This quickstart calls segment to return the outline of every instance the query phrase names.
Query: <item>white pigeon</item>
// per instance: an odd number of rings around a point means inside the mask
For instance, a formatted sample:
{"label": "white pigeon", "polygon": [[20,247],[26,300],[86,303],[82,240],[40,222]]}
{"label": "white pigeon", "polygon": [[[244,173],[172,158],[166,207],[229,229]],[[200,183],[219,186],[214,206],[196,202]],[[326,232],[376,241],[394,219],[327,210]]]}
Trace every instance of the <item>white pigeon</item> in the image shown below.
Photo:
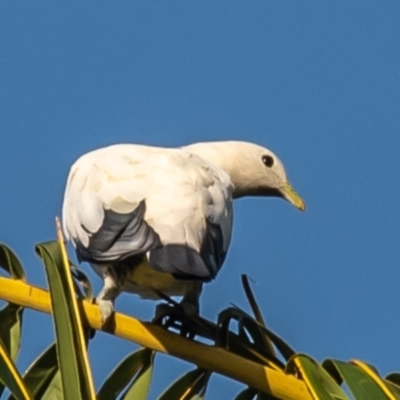
{"label": "white pigeon", "polygon": [[145,298],[158,299],[160,291],[169,296],[183,296],[182,304],[186,313],[198,313],[202,284],[215,278],[223,263],[230,243],[233,217],[232,200],[245,196],[276,196],[284,198],[301,210],[305,211],[305,204],[289,184],[282,162],[270,150],[249,142],[226,141],[222,142],[199,143],[180,148],[162,148],[131,144],[118,144],[92,151],[80,157],[73,165],[70,171],[65,192],[62,215],[65,234],[75,247],[79,261],[87,261],[104,280],[104,286],[97,298],[104,323],[114,311],[114,301],[121,291],[133,292]]}

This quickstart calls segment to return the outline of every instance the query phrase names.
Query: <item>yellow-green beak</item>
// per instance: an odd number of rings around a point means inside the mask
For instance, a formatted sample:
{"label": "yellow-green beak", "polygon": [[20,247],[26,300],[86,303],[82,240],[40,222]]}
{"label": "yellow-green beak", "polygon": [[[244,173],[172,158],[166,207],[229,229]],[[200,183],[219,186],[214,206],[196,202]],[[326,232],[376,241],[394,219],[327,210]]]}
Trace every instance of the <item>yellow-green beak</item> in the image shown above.
{"label": "yellow-green beak", "polygon": [[284,182],[281,187],[280,190],[284,198],[292,204],[297,208],[302,211],[305,211],[306,207],[306,206],[303,200],[296,192],[293,188],[288,182]]}

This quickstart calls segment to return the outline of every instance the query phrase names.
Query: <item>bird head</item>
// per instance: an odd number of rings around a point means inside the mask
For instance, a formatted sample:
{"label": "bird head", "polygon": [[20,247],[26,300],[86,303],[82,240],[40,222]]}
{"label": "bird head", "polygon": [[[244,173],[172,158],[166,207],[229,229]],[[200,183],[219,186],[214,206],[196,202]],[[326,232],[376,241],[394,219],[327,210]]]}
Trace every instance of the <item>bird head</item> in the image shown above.
{"label": "bird head", "polygon": [[199,143],[185,147],[186,150],[201,157],[225,171],[229,176],[234,186],[233,197],[238,198],[246,196],[267,196],[280,197],[286,200],[303,212],[305,209],[305,203],[292,187],[289,182],[282,162],[273,152],[266,148],[249,142],[228,141],[223,142]]}

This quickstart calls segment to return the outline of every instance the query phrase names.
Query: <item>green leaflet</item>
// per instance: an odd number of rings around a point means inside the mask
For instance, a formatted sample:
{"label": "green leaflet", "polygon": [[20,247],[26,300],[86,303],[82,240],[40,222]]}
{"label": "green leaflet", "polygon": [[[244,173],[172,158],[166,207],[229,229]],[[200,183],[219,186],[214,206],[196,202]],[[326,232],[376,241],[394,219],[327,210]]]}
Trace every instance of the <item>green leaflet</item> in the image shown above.
{"label": "green leaflet", "polygon": [[28,368],[23,378],[26,385],[34,397],[42,399],[45,394],[53,393],[55,386],[58,391],[59,384],[57,381],[60,381],[61,377],[59,373],[56,345],[54,342],[41,354],[36,358]]}
{"label": "green leaflet", "polygon": [[[12,304],[7,304],[0,312],[0,338],[12,360],[16,361],[20,346],[22,322],[23,307]],[[19,260],[12,250],[3,244],[0,244],[0,266],[6,271],[15,279],[25,279],[25,274],[22,266]],[[5,387],[0,381],[0,395],[1,395]]]}
{"label": "green leaflet", "polygon": [[287,372],[292,373],[296,370],[298,371],[307,385],[310,392],[311,392],[315,399],[322,400],[348,400],[348,398],[341,388],[329,374],[317,362],[307,355],[299,354],[293,357],[288,363],[287,368]]}
{"label": "green leaflet", "polygon": [[0,312],[0,337],[5,347],[8,351],[12,359],[15,361],[19,352],[21,335],[23,307],[17,305],[11,304],[7,304]]}
{"label": "green leaflet", "polygon": [[391,373],[387,375],[385,379],[397,385],[398,386],[400,386],[400,373],[398,373],[394,372],[396,373]]}
{"label": "green leaflet", "polygon": [[38,397],[42,400],[55,400],[66,399],[65,394],[63,390],[61,374],[59,370],[58,370],[54,376],[51,382],[48,386],[42,397]]}
{"label": "green leaflet", "polygon": [[5,245],[0,242],[0,266],[11,275],[14,279],[18,279],[25,280],[25,273],[23,269],[22,265],[17,257],[12,250]]}
{"label": "green leaflet", "polygon": [[151,369],[154,353],[152,350],[146,348],[142,348],[127,356],[126,358],[122,360],[106,379],[103,384],[97,395],[97,400],[107,400],[116,399],[125,389],[132,380],[134,381],[130,387],[131,388],[137,384],[143,394],[141,398],[138,393],[137,399],[146,399],[147,392],[144,387],[146,383],[142,383],[147,379],[138,379],[143,375],[147,376],[145,372]]}
{"label": "green leaflet", "polygon": [[17,369],[4,346],[0,341],[0,380],[10,391],[14,397],[18,400],[28,400],[33,398],[29,391],[26,387]]}
{"label": "green leaflet", "polygon": [[349,363],[335,360],[327,360],[323,362],[323,366],[330,374],[339,374],[350,390],[356,400],[386,400],[390,399],[373,379],[364,371],[358,367]]}
{"label": "green leaflet", "polygon": [[392,394],[395,398],[396,400],[400,400],[400,387],[392,382],[387,380],[384,380],[385,385],[386,385]]}
{"label": "green leaflet", "polygon": [[158,400],[203,400],[207,386],[211,373],[202,369],[198,368],[188,372],[183,375],[179,378],[168,388],[161,395]]}
{"label": "green leaflet", "polygon": [[[254,295],[251,289],[247,275],[243,274],[241,275],[242,285],[244,290],[248,301],[250,305],[254,315],[255,320],[266,329],[266,325],[260,309],[257,303]],[[269,354],[276,355],[273,345],[268,335],[264,331],[264,342],[266,347]]]}
{"label": "green leaflet", "polygon": [[142,368],[122,397],[121,400],[146,400],[148,397],[148,393],[150,389],[151,379],[152,379],[153,367],[154,353],[155,352],[151,351],[150,358],[146,360]]}
{"label": "green leaflet", "polygon": [[396,399],[400,399],[400,374],[398,373],[392,373],[388,375],[387,375],[384,381],[391,391],[396,398]]}
{"label": "green leaflet", "polygon": [[83,400],[94,399],[94,391],[91,373],[86,364],[86,347],[82,331],[80,317],[76,302],[76,298],[73,286],[69,276],[70,270],[64,267],[61,252],[60,246],[58,242],[48,242],[36,246],[36,251],[44,261],[53,310],[53,316],[56,335],[57,350],[62,381],[64,395],[66,399]]}
{"label": "green leaflet", "polygon": [[[271,344],[267,336],[268,330],[252,317],[242,310],[236,307],[229,307],[218,314],[218,328],[216,344],[244,357],[259,363],[270,366],[275,369],[283,370],[284,366],[280,360],[276,357],[275,352],[271,352]],[[232,321],[237,321],[238,333],[234,333],[229,330],[229,326]]]}
{"label": "green leaflet", "polygon": [[[17,357],[20,347],[22,320],[23,307],[18,306],[13,304],[7,304],[0,312],[0,338],[5,348],[13,361],[17,360]],[[4,385],[0,383],[0,397],[4,389]]]}
{"label": "green leaflet", "polygon": [[354,360],[350,361],[350,363],[358,367],[364,372],[374,381],[390,400],[396,400],[395,397],[389,388],[385,383],[383,379],[381,378],[377,369],[369,364],[366,363],[359,360]]}

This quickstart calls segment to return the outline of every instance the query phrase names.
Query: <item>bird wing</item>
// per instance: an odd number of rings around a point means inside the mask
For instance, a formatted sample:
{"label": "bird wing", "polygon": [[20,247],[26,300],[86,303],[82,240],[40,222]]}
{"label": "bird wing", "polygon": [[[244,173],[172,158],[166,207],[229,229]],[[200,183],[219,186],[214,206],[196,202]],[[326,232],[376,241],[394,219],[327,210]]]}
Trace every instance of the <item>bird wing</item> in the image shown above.
{"label": "bird wing", "polygon": [[134,145],[115,145],[88,153],[80,158],[72,167],[68,180],[63,205],[63,223],[66,236],[72,240],[80,259],[94,263],[111,262],[137,254],[148,253],[149,263],[156,270],[171,273],[178,277],[208,280],[214,277],[222,265],[230,242],[232,223],[232,185],[226,173],[197,156],[180,149],[166,149]]}

